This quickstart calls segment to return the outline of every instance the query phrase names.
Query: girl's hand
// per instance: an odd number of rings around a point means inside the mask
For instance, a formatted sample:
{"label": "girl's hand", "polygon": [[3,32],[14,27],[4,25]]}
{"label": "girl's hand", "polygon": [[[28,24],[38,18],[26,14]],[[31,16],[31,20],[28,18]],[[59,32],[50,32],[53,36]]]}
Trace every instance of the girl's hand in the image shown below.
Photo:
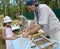
{"label": "girl's hand", "polygon": [[21,37],[22,36],[16,36],[12,39],[14,40]]}
{"label": "girl's hand", "polygon": [[22,36],[17,36],[17,38],[20,38]]}
{"label": "girl's hand", "polygon": [[17,39],[17,37],[13,37],[13,40]]}
{"label": "girl's hand", "polygon": [[15,35],[17,34],[14,34],[16,38],[20,38],[22,36]]}
{"label": "girl's hand", "polygon": [[13,40],[18,39],[16,38],[20,38],[20,36],[15,35],[13,38]]}

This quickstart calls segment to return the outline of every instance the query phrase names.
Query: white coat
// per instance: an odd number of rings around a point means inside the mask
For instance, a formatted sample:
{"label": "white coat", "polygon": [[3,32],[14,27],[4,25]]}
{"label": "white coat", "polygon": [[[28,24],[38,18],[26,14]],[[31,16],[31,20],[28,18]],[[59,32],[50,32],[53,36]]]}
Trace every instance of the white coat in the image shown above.
{"label": "white coat", "polygon": [[[54,37],[59,36],[56,34],[59,34],[60,37],[60,33],[59,31],[60,29],[59,24],[59,20],[58,19],[50,7],[45,4],[41,4],[37,7],[38,15],[39,19],[38,20],[39,24],[43,26],[43,30],[47,33],[45,34],[48,35],[52,37]],[[35,24],[37,24],[37,17],[35,12],[34,11],[35,16],[34,21],[35,19]],[[57,33],[58,31],[59,33]],[[55,35],[56,35],[57,36],[55,36]]]}

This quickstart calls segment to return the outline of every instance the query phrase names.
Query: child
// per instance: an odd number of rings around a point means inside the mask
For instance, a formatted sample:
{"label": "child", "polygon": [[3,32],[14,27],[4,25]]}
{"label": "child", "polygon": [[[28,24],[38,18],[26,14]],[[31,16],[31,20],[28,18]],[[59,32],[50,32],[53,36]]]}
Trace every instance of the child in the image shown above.
{"label": "child", "polygon": [[3,23],[2,34],[3,39],[5,39],[6,45],[6,49],[14,49],[12,42],[12,40],[16,40],[14,39],[19,38],[18,36],[13,33],[11,28],[10,24],[12,21],[10,17],[8,16],[7,15],[4,19]]}

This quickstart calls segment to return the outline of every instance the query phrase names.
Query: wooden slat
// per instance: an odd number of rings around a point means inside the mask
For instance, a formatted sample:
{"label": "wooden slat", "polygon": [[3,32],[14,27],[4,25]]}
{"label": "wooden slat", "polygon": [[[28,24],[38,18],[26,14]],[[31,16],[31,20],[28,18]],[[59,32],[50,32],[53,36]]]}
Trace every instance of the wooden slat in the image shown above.
{"label": "wooden slat", "polygon": [[46,41],[48,40],[42,39],[33,43],[37,44],[35,45],[41,45],[49,41]]}
{"label": "wooden slat", "polygon": [[56,43],[55,42],[53,43],[48,44],[48,46],[42,49],[46,49],[53,48]]}
{"label": "wooden slat", "polygon": [[[56,43],[51,41],[51,40],[47,38],[44,36],[37,34],[32,36],[33,38],[34,36],[34,40],[41,38],[42,38],[42,39],[34,42],[37,47],[38,45],[39,49],[52,49],[53,47]],[[43,47],[39,46],[45,43],[49,43],[45,48],[41,48]]]}

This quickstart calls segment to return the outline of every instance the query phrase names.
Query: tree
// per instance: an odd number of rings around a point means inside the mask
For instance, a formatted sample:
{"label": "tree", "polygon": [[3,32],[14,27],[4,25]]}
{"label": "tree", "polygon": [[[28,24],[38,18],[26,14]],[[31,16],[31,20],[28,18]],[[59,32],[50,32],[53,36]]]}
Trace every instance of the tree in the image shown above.
{"label": "tree", "polygon": [[[11,18],[15,18],[14,17],[16,13],[23,14],[28,13],[28,12],[25,2],[26,4],[26,0],[0,0],[0,14],[4,14],[6,16],[7,15],[11,17]],[[60,0],[35,0],[36,2],[45,4],[49,5],[52,9],[55,9],[60,8]]]}

